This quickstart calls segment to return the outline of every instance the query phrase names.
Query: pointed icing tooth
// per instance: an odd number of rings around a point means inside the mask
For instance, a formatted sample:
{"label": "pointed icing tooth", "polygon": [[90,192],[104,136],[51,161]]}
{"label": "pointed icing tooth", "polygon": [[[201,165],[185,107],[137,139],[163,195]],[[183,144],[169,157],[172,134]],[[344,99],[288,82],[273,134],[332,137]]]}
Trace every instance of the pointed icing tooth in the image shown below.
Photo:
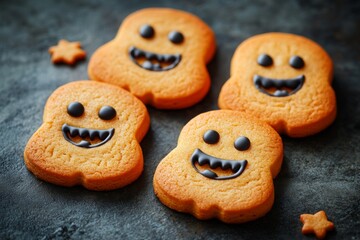
{"label": "pointed icing tooth", "polygon": [[213,178],[211,179],[218,177],[218,175],[212,171],[210,170],[206,170],[202,172],[202,176],[203,175],[209,178]]}
{"label": "pointed icing tooth", "polygon": [[144,57],[145,57],[145,52],[140,49],[134,48],[132,51],[133,57],[137,58]]}
{"label": "pointed icing tooth", "polygon": [[65,124],[62,126],[62,131],[66,133],[69,132],[69,126]]}
{"label": "pointed icing tooth", "polygon": [[268,79],[264,78],[263,78],[261,82],[262,86],[265,88],[269,88],[274,86],[274,82]]}
{"label": "pointed icing tooth", "polygon": [[132,54],[133,52],[133,57],[137,58],[138,56],[139,58],[139,50],[135,49],[133,49]]}
{"label": "pointed icing tooth", "polygon": [[221,166],[223,170],[228,170],[226,169],[232,168],[232,165],[230,161],[223,161],[222,164],[222,166]]}
{"label": "pointed icing tooth", "polygon": [[195,162],[197,162],[199,157],[199,154],[196,152],[195,151],[191,157],[191,160]]}
{"label": "pointed icing tooth", "polygon": [[75,136],[79,135],[79,132],[77,128],[71,127],[69,129],[70,135],[71,137],[75,137]]}
{"label": "pointed icing tooth", "polygon": [[102,140],[104,140],[108,137],[109,133],[108,131],[104,130],[103,131],[99,131],[99,138]]}
{"label": "pointed icing tooth", "polygon": [[209,164],[210,164],[210,160],[208,156],[204,155],[200,155],[199,160],[200,162],[201,160],[202,165]]}
{"label": "pointed icing tooth", "polygon": [[233,172],[237,172],[240,168],[241,166],[240,162],[235,162],[235,160],[232,164],[231,168]]}
{"label": "pointed icing tooth", "polygon": [[146,59],[150,60],[157,59],[157,55],[153,53],[148,52],[146,53],[145,54]]}
{"label": "pointed icing tooth", "polygon": [[273,85],[277,88],[279,89],[280,88],[284,87],[284,83],[283,80],[274,80],[276,81],[272,81]]}
{"label": "pointed icing tooth", "polygon": [[79,135],[83,138],[87,137],[89,134],[88,130],[86,129],[79,129]]}
{"label": "pointed icing tooth", "polygon": [[82,147],[86,147],[86,148],[90,146],[90,143],[87,141],[83,140],[79,143],[75,145]]}
{"label": "pointed icing tooth", "polygon": [[221,161],[219,161],[216,159],[210,159],[210,165],[209,163],[210,167],[210,168],[214,169],[220,166],[221,166]]}
{"label": "pointed icing tooth", "polygon": [[253,80],[254,84],[259,85],[260,85],[261,81],[261,77],[258,75],[254,75]]}
{"label": "pointed icing tooth", "polygon": [[148,70],[153,68],[153,66],[151,62],[149,61],[144,61],[144,64],[143,62],[142,66],[144,69],[148,69]]}
{"label": "pointed icing tooth", "polygon": [[200,155],[198,161],[199,165],[201,166],[208,163],[209,161],[207,158]]}
{"label": "pointed icing tooth", "polygon": [[287,80],[285,83],[286,87],[293,89],[297,88],[300,84],[300,81],[297,79],[293,79],[291,80]]}
{"label": "pointed icing tooth", "polygon": [[99,135],[97,130],[89,130],[89,136],[91,140],[93,140]]}
{"label": "pointed icing tooth", "polygon": [[142,53],[142,51],[138,49],[134,49],[133,52],[134,57],[139,58],[137,57],[141,57]]}
{"label": "pointed icing tooth", "polygon": [[278,97],[287,96],[289,95],[287,91],[285,90],[276,90],[273,95]]}
{"label": "pointed icing tooth", "polygon": [[157,61],[162,62],[166,61],[165,60],[165,55],[161,54],[157,54]]}
{"label": "pointed icing tooth", "polygon": [[281,96],[281,90],[277,90],[272,94],[275,96]]}
{"label": "pointed icing tooth", "polygon": [[165,54],[162,56],[164,62],[168,62],[170,58],[171,55]]}
{"label": "pointed icing tooth", "polygon": [[166,62],[171,62],[175,61],[176,57],[172,55],[168,54],[164,55],[163,55],[165,63]]}
{"label": "pointed icing tooth", "polygon": [[153,69],[158,70],[160,70],[161,69],[161,65],[159,63],[155,63],[154,65],[153,63]]}

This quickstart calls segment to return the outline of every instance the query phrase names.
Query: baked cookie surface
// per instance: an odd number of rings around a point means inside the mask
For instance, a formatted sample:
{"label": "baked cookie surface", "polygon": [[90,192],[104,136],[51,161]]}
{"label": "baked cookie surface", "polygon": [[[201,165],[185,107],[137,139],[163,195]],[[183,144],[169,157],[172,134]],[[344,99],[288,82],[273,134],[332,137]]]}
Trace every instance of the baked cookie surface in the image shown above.
{"label": "baked cookie surface", "polygon": [[228,223],[240,223],[254,220],[264,215],[271,209],[274,199],[274,192],[273,179],[280,171],[283,155],[283,148],[282,141],[277,132],[267,124],[237,111],[223,110],[217,110],[201,114],[191,120],[182,130],[179,137],[177,147],[168,154],[159,164],[156,170],[153,181],[155,193],[162,203],[175,210],[192,214],[199,219],[217,218]]}
{"label": "baked cookie surface", "polygon": [[329,126],[334,120],[336,116],[336,101],[335,94],[331,86],[333,71],[332,61],[328,54],[316,43],[304,37],[283,33],[265,33],[250,38],[241,43],[236,50],[231,63],[231,76],[221,89],[218,102],[221,109],[230,109],[245,112],[267,122],[280,133],[293,137],[303,137],[317,133]]}
{"label": "baked cookie surface", "polygon": [[126,91],[118,87],[107,84],[90,81],[77,81],[59,87],[49,98],[46,104],[43,117],[43,123],[30,139],[25,148],[24,157],[27,168],[36,176],[41,179],[58,185],[67,186],[82,185],[89,190],[110,190],[122,187],[136,180],[143,170],[143,158],[141,148],[139,144],[149,128],[150,119],[146,109],[142,102]]}
{"label": "baked cookie surface", "polygon": [[178,10],[163,8],[148,8],[133,13],[126,18],[121,25],[117,35],[113,40],[100,47],[91,57],[88,69],[88,74],[92,80],[111,83],[128,90],[145,103],[161,109],[178,109],[188,107],[200,101],[208,92],[210,85],[210,78],[205,65],[210,61],[215,51],[215,37],[213,31],[199,18],[189,13]]}

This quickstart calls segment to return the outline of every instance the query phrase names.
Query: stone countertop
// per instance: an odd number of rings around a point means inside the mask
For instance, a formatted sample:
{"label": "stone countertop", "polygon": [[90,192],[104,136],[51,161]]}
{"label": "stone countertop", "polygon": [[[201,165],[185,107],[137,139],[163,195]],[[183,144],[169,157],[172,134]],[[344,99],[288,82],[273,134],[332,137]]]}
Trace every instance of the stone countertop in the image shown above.
{"label": "stone countertop", "polygon": [[[301,234],[300,214],[325,210],[330,220],[335,223],[336,230],[327,234],[329,239],[360,239],[360,67],[360,1],[335,1],[331,5],[325,1],[272,1],[115,1],[27,1],[1,1],[0,6],[0,184],[0,239],[312,239]],[[53,185],[37,179],[26,169],[23,159],[23,150],[29,138],[41,124],[44,105],[47,98],[56,88],[71,81],[88,78],[87,71],[88,58],[73,67],[51,64],[47,49],[63,38],[73,41],[81,41],[89,56],[100,46],[114,37],[121,22],[132,11],[151,6],[179,8],[196,14],[212,27],[217,36],[217,54],[208,66],[212,81],[211,90],[202,102],[190,108],[176,111],[162,111],[148,107],[151,118],[151,128],[142,142],[145,162],[144,172],[136,182],[124,188],[109,192],[93,192],[80,187],[66,188]],[[175,147],[180,130],[190,119],[202,112],[217,108],[217,99],[221,86],[229,78],[230,61],[234,51],[240,42],[253,35],[272,31],[289,32],[309,37],[323,46],[333,59],[335,68],[333,86],[337,96],[338,114],[335,122],[323,132],[313,136],[299,139],[283,138],[285,154],[281,172],[274,181],[276,197],[273,208],[265,217],[249,223],[237,225],[227,225],[216,220],[200,221],[190,215],[175,212],[162,205],[153,193],[152,180],[155,169],[160,160]]]}

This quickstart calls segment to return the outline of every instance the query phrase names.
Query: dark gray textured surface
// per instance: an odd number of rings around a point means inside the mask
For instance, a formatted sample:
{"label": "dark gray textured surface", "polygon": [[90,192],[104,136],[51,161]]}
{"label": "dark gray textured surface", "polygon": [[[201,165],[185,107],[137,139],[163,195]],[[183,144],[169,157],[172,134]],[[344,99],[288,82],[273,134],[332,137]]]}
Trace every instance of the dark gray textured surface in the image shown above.
{"label": "dark gray textured surface", "polygon": [[[0,8],[0,179],[0,239],[171,239],[312,239],[301,235],[299,216],[303,212],[312,213],[324,209],[336,226],[336,231],[328,234],[328,239],[360,239],[360,149],[360,44],[360,5],[358,1],[337,1],[331,4],[325,4],[331,1],[282,1],[275,4],[270,1],[190,1],[184,2],[150,1],[0,1]],[[113,38],[122,20],[131,12],[148,6],[163,6],[183,9],[198,15],[214,29],[218,43],[217,54],[208,67],[212,78],[212,89],[204,100],[193,107],[179,111],[161,111],[149,108],[152,122],[150,130],[142,143],[145,161],[145,169],[141,177],[134,183],[122,189],[109,192],[91,192],[80,187],[63,188],[40,181],[27,171],[23,161],[23,150],[27,141],[40,125],[45,101],[52,91],[61,85],[74,80],[87,79],[86,69],[89,58],[73,67],[51,65],[47,48],[63,38],[73,41],[81,41],[89,56],[101,45]],[[334,86],[338,102],[338,115],[334,124],[323,132],[314,136],[301,139],[284,138],[285,156],[281,172],[275,181],[276,195],[274,207],[265,217],[250,223],[239,225],[227,225],[215,220],[199,221],[189,215],[177,213],[163,206],[153,194],[152,179],[157,164],[175,146],[179,132],[184,124],[199,113],[217,108],[217,98],[220,88],[229,76],[230,59],[237,45],[246,38],[256,34],[270,31],[279,31],[295,33],[311,38],[321,44],[333,58],[335,66]]]}

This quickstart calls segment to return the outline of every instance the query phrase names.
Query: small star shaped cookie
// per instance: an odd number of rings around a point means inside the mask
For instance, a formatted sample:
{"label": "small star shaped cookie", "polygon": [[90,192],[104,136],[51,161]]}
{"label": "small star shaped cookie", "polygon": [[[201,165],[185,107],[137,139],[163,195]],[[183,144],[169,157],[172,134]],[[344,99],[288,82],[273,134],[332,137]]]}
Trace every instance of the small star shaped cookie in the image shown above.
{"label": "small star shaped cookie", "polygon": [[81,45],[80,42],[70,42],[66,40],[60,40],[56,46],[53,46],[49,48],[49,52],[52,56],[51,60],[52,60],[53,63],[63,63],[72,65],[73,64],[77,61],[85,58],[86,57],[86,53],[85,51],[81,49]]}
{"label": "small star shaped cookie", "polygon": [[304,224],[302,229],[302,233],[305,234],[314,233],[318,239],[322,239],[326,237],[326,232],[334,229],[334,224],[331,222],[327,220],[327,217],[325,212],[323,211],[319,211],[313,215],[311,214],[302,214],[300,217],[300,221]]}

